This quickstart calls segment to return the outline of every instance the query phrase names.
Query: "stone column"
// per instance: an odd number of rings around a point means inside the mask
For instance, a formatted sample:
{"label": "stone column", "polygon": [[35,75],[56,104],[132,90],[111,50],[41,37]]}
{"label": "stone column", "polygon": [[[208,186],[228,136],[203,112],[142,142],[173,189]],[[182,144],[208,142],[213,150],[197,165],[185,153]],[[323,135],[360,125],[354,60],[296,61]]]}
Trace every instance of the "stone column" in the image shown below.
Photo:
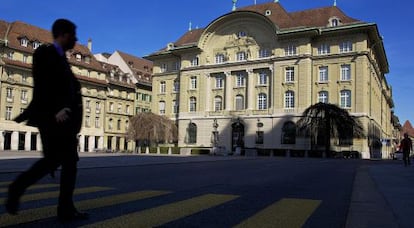
{"label": "stone column", "polygon": [[84,135],[80,135],[79,140],[79,145],[80,151],[78,152],[84,152],[85,151],[84,148],[84,144],[85,136]]}
{"label": "stone column", "polygon": [[0,131],[0,151],[4,150],[4,135],[2,134],[6,133],[4,131]]}
{"label": "stone column", "polygon": [[211,76],[208,72],[206,75],[206,95],[205,93],[206,97],[206,106],[205,108],[206,112],[210,112],[211,110],[212,103],[211,100]]}
{"label": "stone column", "polygon": [[232,89],[233,83],[231,72],[226,72],[224,73],[225,75],[225,110],[230,111],[231,111],[232,107],[232,93],[233,87]]}
{"label": "stone column", "polygon": [[95,140],[95,136],[90,136],[89,139],[89,150],[87,151],[92,152],[94,151]]}
{"label": "stone column", "polygon": [[98,142],[98,147],[99,149],[103,149],[104,147],[104,137],[102,136],[100,136]]}
{"label": "stone column", "polygon": [[18,144],[19,136],[19,132],[15,131],[13,131],[11,137],[11,150],[18,150]]}
{"label": "stone column", "polygon": [[31,147],[30,149],[31,145],[31,132],[26,132],[25,137],[25,151],[30,151]]}
{"label": "stone column", "polygon": [[40,133],[35,134],[37,135],[37,141],[36,139],[37,144],[36,147],[37,151],[42,151],[43,149],[43,147],[41,139]]}
{"label": "stone column", "polygon": [[255,109],[255,105],[254,107],[256,96],[254,95],[255,87],[255,81],[254,77],[253,70],[249,69],[246,73],[247,73],[247,81],[248,79],[247,86],[247,98],[245,98],[247,102],[247,110],[249,110],[250,111]]}

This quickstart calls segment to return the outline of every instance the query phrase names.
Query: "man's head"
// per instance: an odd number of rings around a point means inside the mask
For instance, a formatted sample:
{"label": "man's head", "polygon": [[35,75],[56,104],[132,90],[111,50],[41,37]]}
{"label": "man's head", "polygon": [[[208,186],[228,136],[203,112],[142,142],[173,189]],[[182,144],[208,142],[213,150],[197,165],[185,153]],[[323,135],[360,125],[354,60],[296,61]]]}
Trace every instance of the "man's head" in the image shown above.
{"label": "man's head", "polygon": [[77,40],[76,33],[76,25],[72,22],[66,19],[58,19],[53,23],[52,28],[52,34],[54,39],[63,49],[65,51],[72,49],[75,45]]}
{"label": "man's head", "polygon": [[408,133],[404,133],[404,138],[408,138]]}

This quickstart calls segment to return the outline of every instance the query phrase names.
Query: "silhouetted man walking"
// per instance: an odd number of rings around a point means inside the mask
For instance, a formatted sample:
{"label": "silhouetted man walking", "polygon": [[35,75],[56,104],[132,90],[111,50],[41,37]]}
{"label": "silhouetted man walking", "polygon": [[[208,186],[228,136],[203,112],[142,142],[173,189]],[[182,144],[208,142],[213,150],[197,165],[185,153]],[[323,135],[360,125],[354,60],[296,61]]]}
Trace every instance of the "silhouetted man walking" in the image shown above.
{"label": "silhouetted man walking", "polygon": [[73,74],[67,61],[65,52],[73,48],[77,40],[76,33],[76,25],[67,19],[58,19],[53,24],[52,31],[54,43],[43,45],[37,48],[33,56],[33,67],[32,71],[34,82],[33,99],[27,109],[22,114],[15,118],[16,123],[27,120],[27,125],[38,127],[43,145],[43,158],[38,161],[28,170],[22,173],[9,187],[8,197],[5,204],[7,212],[11,214],[18,214],[19,200],[29,186],[35,183],[47,174],[52,172],[61,166],[60,192],[57,212],[59,221],[67,221],[77,219],[86,219],[88,214],[79,212],[75,207],[72,199],[76,180],[78,156],[77,148],[78,142],[77,135],[80,130],[82,122],[82,99],[80,89],[80,84]]}
{"label": "silhouetted man walking", "polygon": [[401,149],[403,153],[403,158],[405,166],[411,165],[410,158],[410,153],[412,150],[412,140],[409,138],[407,133],[404,133],[404,139],[401,141],[400,146]]}

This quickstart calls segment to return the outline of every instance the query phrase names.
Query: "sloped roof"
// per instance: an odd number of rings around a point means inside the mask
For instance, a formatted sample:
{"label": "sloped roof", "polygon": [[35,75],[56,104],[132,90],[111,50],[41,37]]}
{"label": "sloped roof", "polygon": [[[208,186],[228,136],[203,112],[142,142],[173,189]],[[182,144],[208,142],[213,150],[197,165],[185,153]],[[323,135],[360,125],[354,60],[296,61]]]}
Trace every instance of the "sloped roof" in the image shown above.
{"label": "sloped roof", "polygon": [[404,124],[401,131],[401,135],[404,135],[402,134],[407,133],[410,137],[414,137],[414,129],[411,123],[409,123],[411,122],[407,120]]}
{"label": "sloped roof", "polygon": [[[53,43],[52,35],[50,31],[19,21],[14,21],[16,22],[9,23],[10,27],[9,33],[7,34],[8,46],[13,49],[28,53],[32,53],[33,54],[35,50],[31,44],[31,43],[36,41],[44,44],[49,43]],[[102,68],[89,49],[84,45],[77,43],[71,53],[75,54],[79,53],[85,56],[90,56],[90,63],[86,63],[81,61],[76,61],[76,58],[72,57],[67,60],[73,65],[81,66],[85,68],[93,69],[100,72],[104,72]],[[26,47],[20,45],[20,39],[25,38],[29,40],[29,45]],[[0,32],[2,24],[0,21]]]}
{"label": "sloped roof", "polygon": [[[267,11],[272,12],[267,17],[280,29],[285,30],[297,28],[327,27],[330,18],[334,17],[338,18],[343,25],[362,22],[352,18],[343,13],[339,8],[335,6],[312,9],[288,13],[279,3],[271,2],[261,4],[253,5],[239,8],[235,11],[250,11],[265,15]],[[205,29],[195,29],[187,32],[174,43],[175,47],[180,47],[192,44],[196,44],[199,40],[204,30]],[[166,50],[166,47],[162,49],[152,54],[156,54]]]}
{"label": "sloped roof", "polygon": [[151,61],[134,56],[120,51],[117,51],[121,57],[124,61],[129,67],[132,72],[135,79],[139,81],[143,81],[147,83],[151,83],[152,79],[152,74],[153,64]]}

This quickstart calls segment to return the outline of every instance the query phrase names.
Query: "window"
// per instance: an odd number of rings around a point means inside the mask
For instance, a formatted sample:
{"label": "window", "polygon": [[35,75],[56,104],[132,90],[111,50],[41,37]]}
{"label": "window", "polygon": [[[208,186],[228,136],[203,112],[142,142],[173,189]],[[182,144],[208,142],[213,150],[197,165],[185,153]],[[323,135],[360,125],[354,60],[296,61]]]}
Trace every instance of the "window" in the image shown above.
{"label": "window", "polygon": [[26,73],[22,73],[22,82],[27,82],[28,74]]}
{"label": "window", "polygon": [[114,111],[114,104],[111,102],[110,101],[109,107],[109,111],[112,112]]}
{"label": "window", "polygon": [[162,63],[160,67],[161,73],[164,73],[168,71],[168,65],[166,63]]}
{"label": "window", "polygon": [[118,105],[118,113],[122,113],[122,105],[120,102]]}
{"label": "window", "polygon": [[165,101],[160,101],[159,104],[159,111],[160,115],[164,115],[165,113]]}
{"label": "window", "polygon": [[22,90],[21,93],[21,103],[26,104],[28,100],[27,93],[28,95],[27,90]]}
{"label": "window", "polygon": [[125,122],[125,131],[128,131],[129,126],[129,122],[127,119]]}
{"label": "window", "polygon": [[187,143],[190,144],[195,144],[197,141],[197,125],[193,123],[190,122],[187,129]]}
{"label": "window", "polygon": [[173,92],[179,92],[179,84],[178,80],[174,80],[173,87]]}
{"label": "window", "polygon": [[20,45],[24,47],[27,47],[28,45],[28,40],[26,38],[22,38],[20,41]]}
{"label": "window", "polygon": [[86,112],[90,112],[90,100],[86,100],[85,102],[85,106]]}
{"label": "window", "polygon": [[121,130],[121,121],[120,118],[117,122],[117,130]]}
{"label": "window", "polygon": [[347,81],[351,80],[350,67],[350,65],[342,65],[341,68],[341,81]]}
{"label": "window", "polygon": [[349,90],[342,90],[340,93],[340,107],[345,108],[351,108],[351,91]]}
{"label": "window", "polygon": [[328,103],[328,97],[329,99],[328,95],[328,92],[326,91],[320,91],[318,94],[318,102],[324,103]]}
{"label": "window", "polygon": [[218,76],[217,78],[216,76],[216,88],[219,89],[223,88],[224,86],[224,80],[222,76]]}
{"label": "window", "polygon": [[85,127],[88,127],[89,129],[90,125],[90,116],[86,115],[88,116],[85,116]]}
{"label": "window", "polygon": [[264,142],[264,132],[262,131],[256,131],[256,144],[263,144]]}
{"label": "window", "polygon": [[217,111],[221,111],[223,107],[222,106],[222,97],[218,96],[216,96],[214,100],[214,109],[217,113]]}
{"label": "window", "polygon": [[6,107],[6,112],[5,119],[7,120],[11,120],[12,112],[12,107],[8,107],[10,106]]}
{"label": "window", "polygon": [[267,85],[267,73],[265,71],[261,71],[259,74],[258,83],[260,85]]}
{"label": "window", "polygon": [[126,109],[125,110],[126,114],[130,114],[130,106],[128,105],[126,105]]}
{"label": "window", "polygon": [[36,49],[41,45],[40,42],[36,41],[33,43],[33,49]]}
{"label": "window", "polygon": [[220,63],[224,63],[225,62],[225,58],[224,54],[216,54],[215,59],[215,63],[219,64]]}
{"label": "window", "polygon": [[28,56],[27,55],[23,55],[23,63],[27,63],[28,61]]}
{"label": "window", "polygon": [[285,49],[285,55],[288,56],[292,56],[296,55],[297,51],[297,50],[296,46],[291,44],[292,45],[288,45]]}
{"label": "window", "polygon": [[174,71],[176,71],[180,69],[180,62],[174,62],[172,65],[173,72]]}
{"label": "window", "polygon": [[330,53],[330,46],[327,44],[321,44],[319,48],[318,49],[318,54],[321,55],[325,55]]}
{"label": "window", "polygon": [[259,52],[259,58],[265,58],[270,57],[270,53],[271,53],[269,49],[260,49]]}
{"label": "window", "polygon": [[243,95],[237,95],[235,99],[235,103],[236,107],[235,107],[237,111],[243,110],[245,109],[244,106],[244,99]]}
{"label": "window", "polygon": [[295,107],[294,92],[292,91],[287,91],[285,94],[285,108],[287,109],[291,109]]}
{"label": "window", "polygon": [[245,77],[244,73],[237,73],[236,78],[236,87],[244,87],[245,85]]}
{"label": "window", "polygon": [[197,89],[197,77],[193,76],[190,78],[190,89]]}
{"label": "window", "polygon": [[6,88],[6,99],[8,102],[12,102],[13,100],[13,89],[11,88]]}
{"label": "window", "polygon": [[172,107],[173,105],[172,110],[173,108],[173,113],[176,114],[178,113],[178,102],[175,100],[172,101]]}
{"label": "window", "polygon": [[13,60],[13,58],[14,52],[9,52],[8,55],[8,59]]}
{"label": "window", "polygon": [[113,119],[111,119],[113,118],[109,119],[108,126],[109,130],[112,130],[113,128]]}
{"label": "window", "polygon": [[337,27],[339,24],[339,20],[337,19],[332,19],[331,22],[331,26],[333,27]]}
{"label": "window", "polygon": [[82,55],[78,53],[77,55],[76,53],[76,61],[80,62],[82,59]]}
{"label": "window", "polygon": [[100,119],[101,118],[97,117],[95,119],[95,128],[100,128]]}
{"label": "window", "polygon": [[352,50],[352,43],[349,41],[345,41],[347,42],[342,42],[340,45],[340,53],[342,53],[351,52]]}
{"label": "window", "polygon": [[319,67],[319,82],[327,82],[329,80],[328,73],[328,67],[326,66],[321,66],[323,67]]}
{"label": "window", "polygon": [[96,113],[100,113],[101,107],[101,106],[100,102],[96,102]]}
{"label": "window", "polygon": [[196,112],[196,105],[197,107],[196,98],[194,97],[190,97],[190,102],[189,111],[192,112]]}
{"label": "window", "polygon": [[247,56],[246,52],[242,51],[243,52],[238,52],[236,55],[236,60],[238,61],[242,61],[247,60]]}
{"label": "window", "polygon": [[199,64],[199,59],[200,58],[196,57],[192,59],[191,62],[191,66],[198,66]]}
{"label": "window", "polygon": [[282,144],[295,144],[296,142],[296,124],[290,121],[285,123],[284,124],[282,128]]}
{"label": "window", "polygon": [[285,72],[285,82],[294,82],[294,67],[286,67]]}
{"label": "window", "polygon": [[258,96],[258,109],[261,110],[267,109],[267,95],[263,93],[260,93]]}
{"label": "window", "polygon": [[86,56],[85,59],[85,63],[89,64],[91,59],[89,56]]}
{"label": "window", "polygon": [[160,93],[162,94],[166,93],[166,82],[165,81],[161,81],[160,84]]}

